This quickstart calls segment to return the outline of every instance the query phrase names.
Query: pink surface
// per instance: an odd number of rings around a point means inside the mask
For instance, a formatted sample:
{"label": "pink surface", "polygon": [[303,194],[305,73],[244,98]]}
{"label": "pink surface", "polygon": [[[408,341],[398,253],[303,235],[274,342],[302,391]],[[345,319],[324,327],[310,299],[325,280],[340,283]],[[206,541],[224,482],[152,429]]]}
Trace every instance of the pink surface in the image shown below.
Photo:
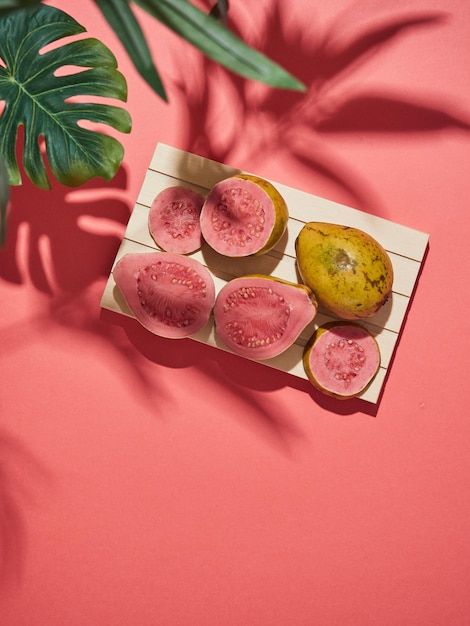
{"label": "pink surface", "polygon": [[[93,182],[74,192],[56,185],[50,193],[37,190],[27,182],[13,191],[8,246],[0,252],[0,623],[10,626],[135,626],[346,626],[461,626],[470,624],[469,391],[467,368],[469,322],[468,261],[470,130],[470,9],[460,0],[306,3],[301,0],[231,3],[234,28],[309,84],[308,95],[277,92],[235,78],[205,60],[151,19],[143,22],[168,89],[171,104],[164,104],[145,86],[92,2],[55,1],[113,49],[130,85],[128,107],[134,122],[132,133],[121,138],[127,152],[123,166],[113,183]],[[133,321],[100,312],[99,298],[157,141],[191,151],[430,233],[430,247],[380,405],[375,409],[357,400],[340,403],[317,394],[307,383],[194,342],[152,338]]]}

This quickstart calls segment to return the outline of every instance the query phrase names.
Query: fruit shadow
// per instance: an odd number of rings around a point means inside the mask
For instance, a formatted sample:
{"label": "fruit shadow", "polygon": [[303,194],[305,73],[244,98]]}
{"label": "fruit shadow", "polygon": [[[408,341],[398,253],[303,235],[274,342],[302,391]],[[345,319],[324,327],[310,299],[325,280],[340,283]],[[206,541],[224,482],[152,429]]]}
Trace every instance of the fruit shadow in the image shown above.
{"label": "fruit shadow", "polygon": [[[329,137],[335,134],[360,135],[361,141],[378,133],[386,139],[387,135],[438,132],[457,129],[467,132],[470,128],[470,121],[458,111],[459,103],[443,100],[440,93],[435,96],[411,94],[409,89],[393,92],[384,87],[373,90],[361,86],[360,73],[384,54],[389,64],[390,49],[417,32],[444,26],[449,16],[445,11],[402,9],[376,11],[362,19],[352,7],[339,13],[336,20],[322,28],[321,21],[306,21],[301,14],[284,19],[281,2],[274,0],[262,17],[264,25],[256,31],[269,34],[253,45],[302,81],[307,89],[306,93],[280,89],[253,88],[253,84],[237,75],[222,71],[211,61],[202,58],[197,82],[186,73],[176,80],[174,86],[181,96],[181,114],[186,123],[182,125],[182,143],[186,150],[229,164],[256,163],[259,173],[280,155],[295,174],[305,180],[304,191],[315,193],[316,176],[327,180],[328,187],[339,188],[339,201],[372,214],[382,214],[381,202],[370,181],[364,178],[364,174],[332,148]],[[217,102],[221,101],[238,113],[231,117],[228,110]],[[229,18],[229,27],[242,36]],[[251,20],[257,19],[255,11]]]}
{"label": "fruit shadow", "polygon": [[[295,389],[312,399],[312,410],[311,417],[315,417],[315,405],[321,406],[336,415],[345,415],[360,413],[376,416],[378,406],[357,398],[349,400],[339,400],[326,396],[318,391],[306,380],[270,365],[268,361],[259,361],[246,359],[234,354],[215,336],[215,345],[206,343],[213,330],[213,317],[199,334],[198,338],[170,339],[162,338],[152,334],[133,318],[104,309],[101,314],[102,321],[120,326],[137,352],[150,362],[173,369],[195,368],[210,381],[210,385],[223,386],[224,390],[239,399],[243,397],[250,406],[250,415],[256,410],[259,419],[272,431],[277,433],[276,439],[284,439],[288,414],[282,414],[269,398],[269,394],[287,387]],[[283,366],[288,370],[297,364],[297,356],[283,356]],[[151,390],[151,386],[147,380],[146,396]],[[116,293],[116,301],[120,302],[120,294]],[[270,407],[267,412],[266,405]]]}
{"label": "fruit shadow", "polygon": [[[201,341],[190,338],[178,339],[165,339],[152,334],[139,324],[135,319],[104,309],[101,314],[102,323],[118,326],[124,333],[129,345],[151,365],[155,364],[169,369],[195,371],[208,382],[201,388],[200,395],[210,398],[211,393],[223,392],[226,401],[230,404],[231,400],[238,405],[242,402],[246,403],[246,411],[240,411],[230,417],[239,420],[282,453],[288,455],[293,454],[293,449],[303,438],[303,434],[288,412],[279,407],[279,399],[270,396],[269,392],[285,386],[286,380],[260,380],[260,369],[262,378],[264,369],[261,364],[245,362],[238,357]],[[161,389],[156,397],[155,371],[142,365],[141,370],[148,372],[145,379],[141,378],[142,387],[137,395],[139,400],[155,410],[155,397],[161,402]],[[254,378],[249,386],[237,375],[246,368],[252,369]]]}
{"label": "fruit shadow", "polygon": [[259,274],[275,276],[277,267],[281,261],[287,245],[288,237],[287,228],[274,250],[258,256],[254,255],[245,257],[228,257],[220,254],[204,243],[201,250],[204,262],[210,269],[211,273],[224,281],[237,277],[253,274]]}
{"label": "fruit shadow", "polygon": [[[316,414],[315,410],[317,406],[326,410],[330,413],[339,416],[346,416],[361,413],[373,417],[377,416],[380,400],[375,405],[360,398],[356,398],[341,400],[327,396],[314,388],[308,380],[270,366],[268,362],[247,360],[225,351],[217,357],[220,370],[226,381],[230,381],[232,385],[236,384],[239,390],[261,393],[267,393],[288,387],[296,390],[308,397],[311,401],[311,410],[304,413],[305,419],[314,418]],[[285,361],[286,369],[296,364],[296,362]],[[305,411],[305,403],[302,407]]]}

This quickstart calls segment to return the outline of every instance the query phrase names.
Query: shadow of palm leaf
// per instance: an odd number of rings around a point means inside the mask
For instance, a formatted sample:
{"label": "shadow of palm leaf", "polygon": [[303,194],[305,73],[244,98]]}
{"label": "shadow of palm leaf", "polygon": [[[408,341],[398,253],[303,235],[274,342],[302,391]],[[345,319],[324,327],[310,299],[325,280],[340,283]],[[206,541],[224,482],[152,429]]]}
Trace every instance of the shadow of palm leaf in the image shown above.
{"label": "shadow of palm leaf", "polygon": [[[12,437],[4,431],[0,431],[0,582],[4,585],[10,582],[18,582],[21,578],[27,539],[27,533],[25,521],[25,508],[37,502],[37,491],[43,488],[47,477],[47,473],[38,460]],[[36,487],[36,491],[32,492],[32,486]]]}
{"label": "shadow of palm leaf", "polygon": [[[290,72],[292,67],[298,71],[300,78],[308,87],[308,93],[304,96],[290,92],[268,93],[265,106],[283,117],[291,111],[296,112],[299,107],[303,110],[315,105],[322,96],[322,91],[327,91],[339,83],[344,83],[365,64],[408,31],[445,23],[446,13],[437,12],[415,15],[389,17],[371,26],[369,22],[365,28],[358,22],[354,22],[354,30],[350,36],[347,31],[351,29],[350,23],[343,31],[341,24],[336,23],[325,33],[315,33],[307,43],[302,35],[302,23],[288,31],[284,28],[278,5],[274,4],[266,30],[270,33],[265,50],[266,54],[279,58],[280,50],[289,49],[289,58],[285,62]],[[283,45],[277,46],[276,41],[284,41]],[[304,121],[305,112],[299,117]]]}
{"label": "shadow of palm leaf", "polygon": [[187,106],[183,113],[187,119],[185,145],[187,150],[236,166],[256,155],[258,163],[282,153],[293,165],[324,177],[339,187],[350,196],[354,205],[366,210],[376,210],[370,197],[373,192],[354,167],[332,150],[325,138],[326,133],[402,133],[433,132],[448,128],[468,130],[470,123],[453,111],[455,103],[429,98],[428,93],[421,101],[418,94],[412,99],[385,93],[363,93],[354,76],[366,63],[406,35],[411,35],[418,29],[436,27],[445,23],[447,16],[444,12],[407,13],[355,22],[348,19],[344,29],[339,20],[323,33],[301,19],[283,21],[280,2],[274,2],[261,32],[269,34],[256,46],[276,62],[282,62],[288,71],[295,73],[309,87],[306,94],[253,87],[249,82],[228,73],[222,73],[210,61],[202,60],[203,65],[198,73],[203,85],[182,76],[175,82]]}
{"label": "shadow of palm leaf", "polygon": [[339,104],[337,108],[317,120],[316,127],[317,131],[325,133],[345,132],[392,133],[416,133],[437,131],[451,128],[470,131],[470,121],[465,120],[449,111],[418,102],[405,102],[397,97],[378,94],[362,94]]}

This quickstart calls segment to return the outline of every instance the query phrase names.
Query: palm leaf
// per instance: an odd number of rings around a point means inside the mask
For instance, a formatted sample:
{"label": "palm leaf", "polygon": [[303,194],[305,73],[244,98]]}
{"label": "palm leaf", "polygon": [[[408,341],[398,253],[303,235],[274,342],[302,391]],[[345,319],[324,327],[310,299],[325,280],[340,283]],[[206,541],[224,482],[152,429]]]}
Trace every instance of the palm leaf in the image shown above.
{"label": "palm leaf", "polygon": [[110,25],[118,36],[138,72],[144,79],[161,98],[166,101],[167,99],[162,82],[153,62],[150,50],[142,30],[131,9],[128,0],[95,0],[97,5]]}
{"label": "palm leaf", "polygon": [[[11,184],[22,184],[16,154],[18,127],[24,126],[23,164],[26,173],[34,184],[42,188],[49,188],[50,184],[41,145],[43,139],[50,169],[57,180],[66,186],[77,186],[96,176],[109,180],[114,176],[122,161],[123,148],[119,141],[107,134],[83,127],[82,120],[107,125],[121,132],[129,132],[131,127],[130,115],[121,107],[100,102],[81,102],[72,99],[78,96],[95,96],[126,101],[127,87],[124,77],[117,70],[116,59],[109,49],[96,39],[78,39],[41,53],[44,47],[63,38],[82,33],[86,30],[66,13],[47,5],[41,5],[30,9],[21,9],[0,17],[0,58],[3,62],[0,66],[0,99],[6,103],[0,119],[0,152],[3,156]],[[56,71],[65,66],[81,67],[80,72],[57,76]]]}
{"label": "palm leaf", "polygon": [[304,91],[305,86],[285,70],[262,54],[250,47],[229,30],[214,17],[203,12],[186,0],[134,0],[139,5],[150,14],[200,50],[207,56],[239,75],[252,79],[257,80],[274,87]]}
{"label": "palm leaf", "polygon": [[209,14],[222,22],[226,27],[228,20],[229,0],[217,0],[210,10]]}
{"label": "palm leaf", "polygon": [[3,14],[13,10],[21,9],[38,5],[42,0],[0,0],[0,16]]}

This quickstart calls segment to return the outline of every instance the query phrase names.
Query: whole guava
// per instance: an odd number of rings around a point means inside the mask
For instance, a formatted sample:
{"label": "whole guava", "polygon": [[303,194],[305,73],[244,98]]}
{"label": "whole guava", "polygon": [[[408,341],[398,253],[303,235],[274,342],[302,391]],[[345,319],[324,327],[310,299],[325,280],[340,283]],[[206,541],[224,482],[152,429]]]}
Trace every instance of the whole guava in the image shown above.
{"label": "whole guava", "polygon": [[368,318],[375,314],[387,300],[392,290],[394,272],[390,257],[382,245],[367,233],[354,227],[322,222],[309,222],[304,225],[295,242],[297,268],[303,282],[311,288],[320,303],[337,317],[350,320]]}

